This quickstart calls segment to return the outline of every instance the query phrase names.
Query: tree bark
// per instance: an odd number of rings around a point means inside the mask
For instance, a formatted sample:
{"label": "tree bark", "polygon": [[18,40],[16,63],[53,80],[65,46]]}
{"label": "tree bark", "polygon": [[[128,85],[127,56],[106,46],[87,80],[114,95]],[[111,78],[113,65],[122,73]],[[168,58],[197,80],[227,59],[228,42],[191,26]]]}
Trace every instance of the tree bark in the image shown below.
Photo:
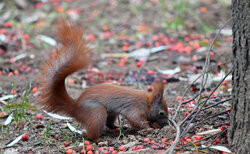
{"label": "tree bark", "polygon": [[234,152],[242,154],[250,153],[250,69],[249,71],[250,65],[250,57],[249,53],[250,37],[250,0],[232,0],[232,9],[233,25],[232,29],[233,33],[233,45],[232,49],[233,53],[233,59],[232,88],[232,106],[230,118],[231,124],[229,128],[228,135],[229,142]]}

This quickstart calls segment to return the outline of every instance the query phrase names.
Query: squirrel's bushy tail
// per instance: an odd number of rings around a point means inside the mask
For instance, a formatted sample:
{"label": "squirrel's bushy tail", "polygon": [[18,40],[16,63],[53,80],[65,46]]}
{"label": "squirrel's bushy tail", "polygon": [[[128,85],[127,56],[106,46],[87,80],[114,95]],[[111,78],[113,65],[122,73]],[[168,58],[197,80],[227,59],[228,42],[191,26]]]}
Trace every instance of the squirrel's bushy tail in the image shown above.
{"label": "squirrel's bushy tail", "polygon": [[38,81],[39,89],[39,102],[43,107],[45,109],[49,111],[57,112],[61,112],[71,115],[69,114],[73,113],[77,105],[75,102],[68,94],[65,87],[65,78],[69,75],[75,72],[80,69],[85,68],[90,64],[90,50],[87,46],[87,40],[83,39],[84,29],[73,22],[64,19],[60,19],[56,24],[56,29],[58,38],[61,46],[57,48],[56,53],[51,55],[50,57],[41,68],[41,74]]}

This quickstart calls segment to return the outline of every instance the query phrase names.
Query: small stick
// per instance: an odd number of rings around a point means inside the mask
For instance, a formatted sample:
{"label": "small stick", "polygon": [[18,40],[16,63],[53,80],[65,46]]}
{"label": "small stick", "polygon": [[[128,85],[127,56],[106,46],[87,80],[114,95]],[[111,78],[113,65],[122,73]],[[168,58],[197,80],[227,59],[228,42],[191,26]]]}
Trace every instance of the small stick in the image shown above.
{"label": "small stick", "polygon": [[[181,135],[181,137],[190,129],[188,128],[191,123],[196,117],[197,115],[201,110],[204,106],[208,100],[218,88],[229,74],[232,72],[232,69],[231,69],[220,82],[211,93],[208,97],[201,105],[200,109],[196,112],[195,113],[193,112],[194,114],[194,115],[190,121],[188,123],[183,131]],[[199,103],[194,110],[192,111],[194,111],[198,109]],[[188,118],[184,119],[181,123],[183,124],[187,119]],[[191,115],[190,113],[189,115]]]}
{"label": "small stick", "polygon": [[198,125],[209,119],[210,119],[219,115],[227,114],[228,112],[229,111],[224,111],[210,116],[209,116],[201,121],[190,127],[189,129],[193,128]]}
{"label": "small stick", "polygon": [[202,76],[202,74],[200,75],[189,85],[187,87],[185,90],[180,102],[178,106],[175,114],[173,118],[173,120],[175,120],[178,113],[180,111],[181,105],[185,103],[185,104],[189,102],[193,100],[201,94],[199,92],[196,97],[196,94],[195,97],[194,97],[189,101],[189,100],[185,102],[182,102],[184,97],[186,94],[188,90],[189,89],[190,89],[193,84]]}

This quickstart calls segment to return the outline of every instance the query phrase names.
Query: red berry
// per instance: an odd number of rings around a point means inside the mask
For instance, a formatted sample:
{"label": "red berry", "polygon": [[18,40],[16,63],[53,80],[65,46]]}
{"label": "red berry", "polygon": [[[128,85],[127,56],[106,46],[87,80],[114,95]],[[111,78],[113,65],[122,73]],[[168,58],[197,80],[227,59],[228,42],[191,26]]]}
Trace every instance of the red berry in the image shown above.
{"label": "red berry", "polygon": [[93,154],[93,152],[92,151],[88,151],[87,154]]}
{"label": "red berry", "polygon": [[36,117],[36,119],[40,120],[44,117],[40,114],[37,114]]}
{"label": "red berry", "polygon": [[189,138],[185,140],[188,142],[190,142],[192,140]]}
{"label": "red berry", "polygon": [[89,145],[91,143],[88,141],[84,141],[84,145]]}
{"label": "red berry", "polygon": [[149,86],[147,87],[148,91],[152,91],[153,90],[152,86]]}
{"label": "red berry", "polygon": [[197,140],[200,140],[204,137],[199,135],[197,136],[196,137]]}
{"label": "red berry", "polygon": [[196,89],[196,87],[195,86],[191,86],[190,89],[191,91],[195,91]]}
{"label": "red berry", "polygon": [[137,150],[142,149],[145,147],[143,145],[139,145],[137,148]]}
{"label": "red berry", "polygon": [[164,138],[163,137],[162,142],[166,143],[168,141],[166,140],[168,139]]}
{"label": "red berry", "polygon": [[145,142],[147,143],[151,140],[149,138],[145,138],[144,141]]}
{"label": "red berry", "polygon": [[14,58],[10,58],[9,62],[12,63],[16,62],[15,61],[15,59]]}
{"label": "red berry", "polygon": [[107,151],[112,152],[114,151],[114,147],[109,147],[109,150]]}
{"label": "red berry", "polygon": [[90,145],[89,144],[86,148],[87,151],[91,151],[92,150],[92,146]]}
{"label": "red berry", "polygon": [[73,154],[73,150],[72,149],[68,149],[66,152],[66,154]]}
{"label": "red berry", "polygon": [[152,70],[148,70],[148,74],[151,75],[155,72]]}
{"label": "red berry", "polygon": [[195,142],[194,144],[198,146],[201,145],[200,142]]}
{"label": "red berry", "polygon": [[231,122],[227,121],[226,120],[225,125],[229,126],[231,124],[229,123]]}
{"label": "red berry", "polygon": [[140,61],[138,62],[137,63],[137,67],[141,67],[142,66],[142,62]]}
{"label": "red berry", "polygon": [[100,147],[99,150],[100,151],[102,151],[106,149],[104,147]]}
{"label": "red berry", "polygon": [[219,137],[215,142],[215,143],[219,143],[221,139]]}
{"label": "red berry", "polygon": [[5,22],[4,25],[5,28],[11,28],[12,27],[11,23],[7,22]]}
{"label": "red berry", "polygon": [[124,146],[120,146],[119,149],[121,151],[123,151],[127,148]]}
{"label": "red berry", "polygon": [[155,141],[153,140],[149,143],[154,144],[155,144]]}
{"label": "red berry", "polygon": [[210,52],[210,57],[214,57],[214,52]]}
{"label": "red berry", "polygon": [[57,134],[53,137],[56,139],[58,139],[61,135],[62,134]]}
{"label": "red berry", "polygon": [[150,148],[155,149],[159,147],[156,145],[154,145]]}
{"label": "red berry", "polygon": [[64,141],[64,145],[67,146],[71,145],[70,144],[70,142]]}
{"label": "red berry", "polygon": [[186,141],[182,143],[182,145],[186,145],[188,142],[187,143]]}
{"label": "red berry", "polygon": [[134,147],[131,147],[132,151],[133,151],[137,150],[136,146],[132,146]]}
{"label": "red berry", "polygon": [[190,113],[189,112],[185,112],[184,115],[186,118]]}
{"label": "red berry", "polygon": [[86,153],[86,150],[81,150],[80,154],[81,152],[81,154]]}
{"label": "red berry", "polygon": [[28,138],[27,134],[23,134],[22,136],[22,140],[25,141],[29,140],[28,139]]}

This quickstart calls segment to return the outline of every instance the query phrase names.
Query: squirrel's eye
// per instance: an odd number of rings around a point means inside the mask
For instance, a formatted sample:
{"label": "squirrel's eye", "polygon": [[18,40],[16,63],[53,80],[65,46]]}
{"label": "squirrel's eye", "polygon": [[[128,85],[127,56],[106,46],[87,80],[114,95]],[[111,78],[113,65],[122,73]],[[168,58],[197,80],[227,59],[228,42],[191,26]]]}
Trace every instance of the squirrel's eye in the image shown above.
{"label": "squirrel's eye", "polygon": [[162,116],[165,114],[163,113],[165,112],[161,111],[158,113]]}

